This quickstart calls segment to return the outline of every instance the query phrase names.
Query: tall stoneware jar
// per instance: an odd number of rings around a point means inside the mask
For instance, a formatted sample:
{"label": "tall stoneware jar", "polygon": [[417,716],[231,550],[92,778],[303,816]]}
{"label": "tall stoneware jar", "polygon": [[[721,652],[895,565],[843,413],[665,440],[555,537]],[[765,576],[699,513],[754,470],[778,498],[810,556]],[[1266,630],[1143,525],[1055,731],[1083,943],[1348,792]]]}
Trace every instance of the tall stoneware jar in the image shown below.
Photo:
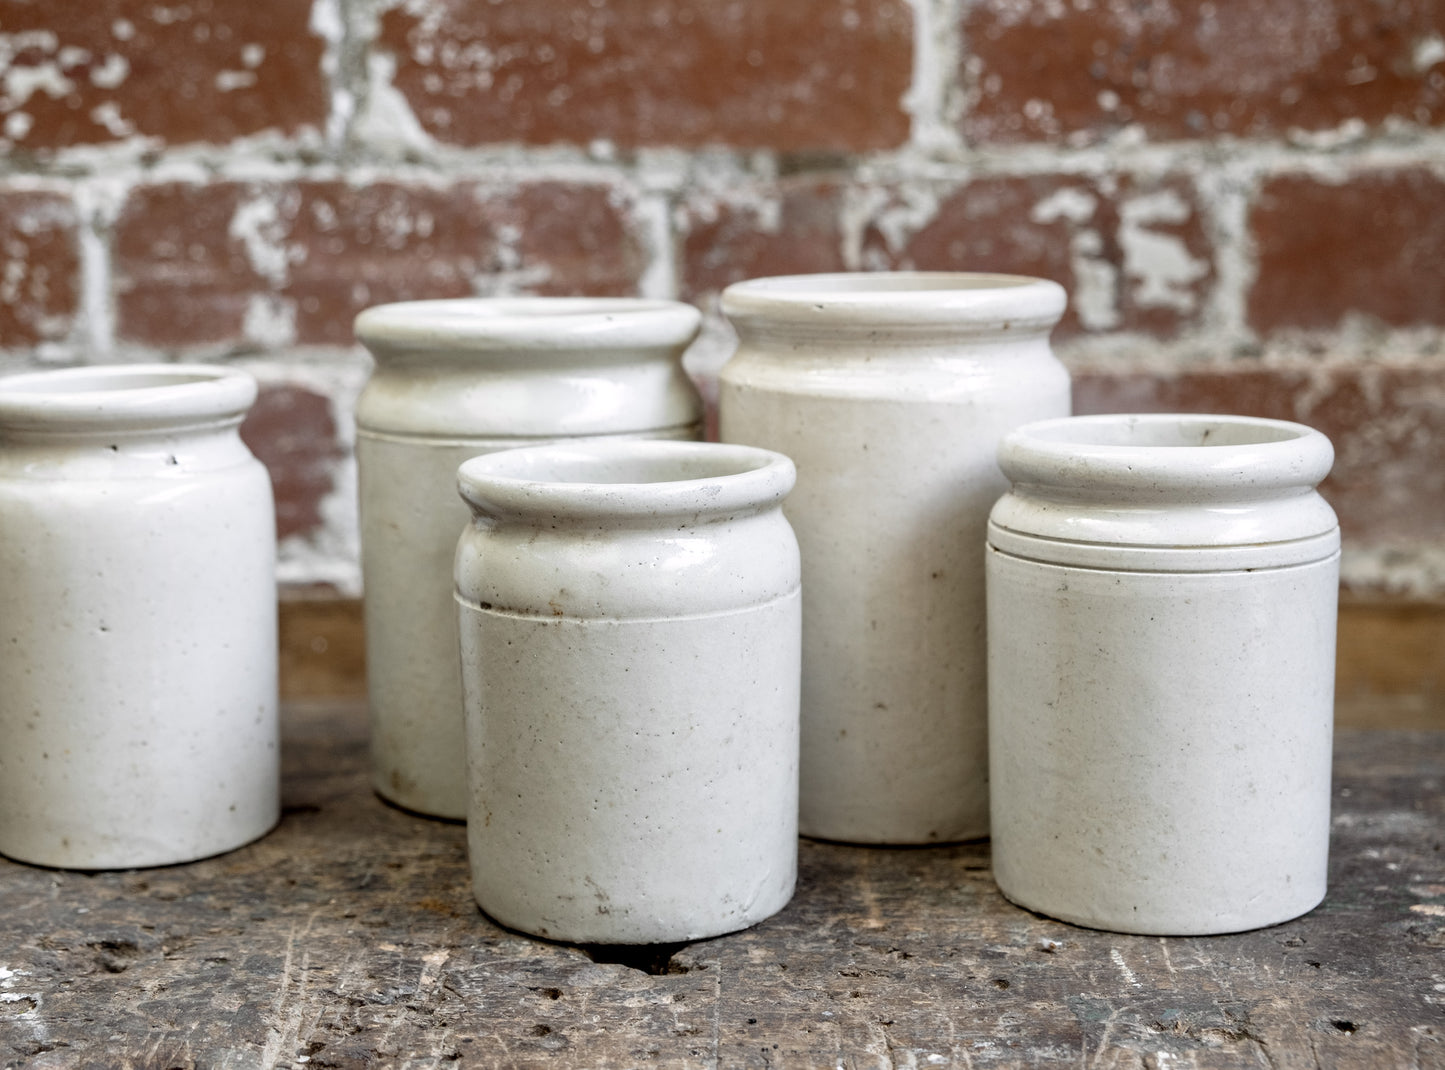
{"label": "tall stoneware jar", "polygon": [[774,448],[795,460],[799,481],[785,508],[803,549],[804,607],[801,790],[801,830],[810,836],[851,842],[913,844],[959,840],[988,834],[983,548],[987,511],[1007,486],[994,463],[996,445],[1006,431],[1031,420],[1069,414],[1069,376],[1050,351],[1049,334],[1065,307],[1065,291],[1047,280],[988,274],[900,273],[787,277],[746,281],[725,290],[721,306],[740,336],[738,351],[721,373],[720,424],[722,440]]}
{"label": "tall stoneware jar", "polygon": [[243,372],[210,366],[140,365],[28,373],[0,381],[0,852],[28,863],[80,869],[130,868],[188,861],[235,848],[264,834],[278,820],[277,650],[274,511],[268,474],[239,439],[237,427],[256,396],[256,382]]}
{"label": "tall stoneware jar", "polygon": [[460,469],[460,488],[475,516],[457,548],[456,573],[471,779],[468,837],[474,893],[484,911],[508,926],[555,940],[633,944],[693,940],[744,928],[780,910],[792,895],[796,873],[800,598],[797,542],[779,507],[795,481],[792,462],[770,451],[705,443],[635,442],[558,446],[498,453],[468,461]]}
{"label": "tall stoneware jar", "polygon": [[1310,910],[1326,893],[1339,535],[1334,513],[1314,489],[1331,467],[1333,452],[1325,436],[1297,423],[1227,416],[1091,416],[1029,425],[1004,439],[999,460],[1014,487],[993,509],[988,538],[988,575],[994,872],[1003,894],[1025,907],[1079,924],[1124,932],[1185,935],[1240,931],[1281,922]]}
{"label": "tall stoneware jar", "polygon": [[526,298],[425,301],[379,306],[359,314],[355,333],[376,359],[376,368],[357,404],[357,444],[373,781],[382,797],[418,813],[456,819],[466,814],[466,770],[452,569],[457,539],[470,514],[456,494],[456,470],[463,460],[486,452],[565,439],[616,438],[698,438],[701,430],[701,402],[680,364],[681,353],[699,330],[698,311],[675,302],[634,299]]}

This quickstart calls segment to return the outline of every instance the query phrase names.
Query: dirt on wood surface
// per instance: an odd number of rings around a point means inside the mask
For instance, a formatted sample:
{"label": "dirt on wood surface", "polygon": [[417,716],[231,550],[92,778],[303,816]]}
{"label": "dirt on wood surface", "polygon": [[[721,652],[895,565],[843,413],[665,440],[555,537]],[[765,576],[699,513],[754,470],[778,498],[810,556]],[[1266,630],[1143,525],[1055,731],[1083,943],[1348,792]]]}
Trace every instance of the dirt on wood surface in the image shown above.
{"label": "dirt on wood surface", "polygon": [[992,885],[987,844],[917,849],[870,849],[802,842],[798,893],[787,910],[747,932],[684,946],[607,952],[548,944],[500,929],[479,913],[469,895],[463,826],[414,817],[380,803],[367,786],[364,710],[353,705],[291,708],[286,715],[285,818],[263,841],[216,859],[170,868],[88,875],[0,862],[0,1064],[9,1067],[436,1067],[1002,1067],[1445,1067],[1445,733],[1340,732],[1337,750],[1330,895],[1306,918],[1255,933],[1207,938],[1132,937],[1082,930],[1011,907]]}

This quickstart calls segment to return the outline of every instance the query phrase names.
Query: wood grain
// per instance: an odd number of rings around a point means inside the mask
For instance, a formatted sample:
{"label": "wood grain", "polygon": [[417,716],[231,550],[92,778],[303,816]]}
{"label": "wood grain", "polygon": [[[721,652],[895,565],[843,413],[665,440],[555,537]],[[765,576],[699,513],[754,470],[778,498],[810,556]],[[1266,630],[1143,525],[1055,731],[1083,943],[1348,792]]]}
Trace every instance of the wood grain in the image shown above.
{"label": "wood grain", "polygon": [[1252,934],[1187,940],[1128,937],[1074,928],[1009,906],[993,887],[986,843],[927,849],[870,849],[802,842],[799,892],[782,914],[749,931],[655,954],[601,953],[537,941],[498,928],[477,911],[468,892],[463,825],[419,819],[382,804],[366,786],[364,712],[354,703],[292,707],[285,716],[285,818],[268,838],[218,859],[161,869],[86,875],[0,862],[0,1060],[5,1066],[224,1067],[741,1067],[1341,1067],[1445,1065],[1445,996],[1438,992],[1445,946],[1445,733],[1340,732],[1338,736],[1330,895],[1306,918]]}
{"label": "wood grain", "polygon": [[[1422,730],[1445,729],[1445,603],[1346,601],[1340,607],[1337,667],[1337,723],[1343,726]],[[282,699],[352,698],[365,696],[365,650],[361,601],[305,592],[289,592],[280,602]]]}

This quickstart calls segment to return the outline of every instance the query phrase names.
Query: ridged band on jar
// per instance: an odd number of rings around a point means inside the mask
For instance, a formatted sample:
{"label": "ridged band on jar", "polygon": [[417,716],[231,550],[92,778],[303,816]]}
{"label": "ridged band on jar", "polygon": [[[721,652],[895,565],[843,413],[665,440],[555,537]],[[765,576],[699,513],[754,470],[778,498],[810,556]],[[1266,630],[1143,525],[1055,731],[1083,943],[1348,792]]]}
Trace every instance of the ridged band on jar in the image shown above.
{"label": "ridged band on jar", "polygon": [[1006,435],[999,448],[999,465],[1014,487],[991,512],[988,540],[993,548],[1026,559],[1055,564],[1133,571],[1194,572],[1282,567],[1326,559],[1339,551],[1340,539],[1336,515],[1314,488],[1329,472],[1334,452],[1326,436],[1304,425],[1286,421],[1227,415],[1126,414],[1066,418],[1029,424]]}
{"label": "ridged band on jar", "polygon": [[678,361],[682,351],[697,335],[701,316],[696,309],[680,302],[631,298],[534,298],[459,299],[394,303],[364,310],[355,320],[355,334],[377,360],[377,368],[357,404],[357,427],[363,436],[450,440],[492,437],[549,439],[687,428],[699,424],[702,408]]}
{"label": "ridged band on jar", "polygon": [[[695,614],[726,611],[783,597],[798,588],[796,543],[780,512],[773,527],[777,545],[760,548],[756,542],[700,541],[689,532],[709,524],[728,525],[776,508],[794,486],[796,475],[792,460],[774,452],[753,447],[659,440],[528,447],[474,458],[460,466],[458,488],[476,516],[463,536],[456,557],[457,598],[481,610],[543,616],[634,618],[675,614],[679,603]],[[569,571],[563,585],[556,581],[557,554],[565,555]],[[480,549],[484,538],[488,563],[505,557],[506,567],[486,567]],[[549,591],[547,603],[538,605],[537,591]]]}

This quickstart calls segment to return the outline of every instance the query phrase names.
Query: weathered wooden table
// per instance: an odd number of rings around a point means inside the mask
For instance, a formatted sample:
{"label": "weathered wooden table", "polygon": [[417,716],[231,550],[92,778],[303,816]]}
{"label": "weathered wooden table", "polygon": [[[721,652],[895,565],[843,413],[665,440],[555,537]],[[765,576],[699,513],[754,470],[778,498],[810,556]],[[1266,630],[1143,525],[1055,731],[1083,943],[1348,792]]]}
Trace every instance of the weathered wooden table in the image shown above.
{"label": "weathered wooden table", "polygon": [[1172,939],[1127,937],[1078,929],[1015,909],[992,886],[987,845],[885,850],[802,843],[799,892],[784,913],[748,932],[682,947],[620,956],[544,943],[502,930],[477,912],[468,893],[463,827],[409,816],[379,802],[366,787],[364,715],[357,704],[290,708],[286,716],[285,820],[261,842],[213,861],[159,869],[89,876],[0,862],[0,1059],[6,1066],[335,1067],[438,1065],[920,1067],[960,1065],[1445,1067],[1445,733],[1341,732],[1338,738],[1330,896],[1311,916],[1272,929],[1231,937]]}

